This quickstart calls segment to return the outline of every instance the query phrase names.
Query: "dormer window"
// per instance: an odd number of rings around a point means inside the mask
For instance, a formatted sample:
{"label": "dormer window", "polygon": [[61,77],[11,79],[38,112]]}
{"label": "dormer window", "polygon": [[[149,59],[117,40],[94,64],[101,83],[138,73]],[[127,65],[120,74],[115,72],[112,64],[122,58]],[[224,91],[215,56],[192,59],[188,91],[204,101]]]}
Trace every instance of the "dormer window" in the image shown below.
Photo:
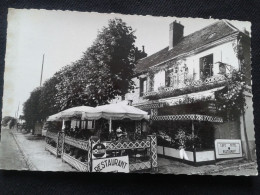
{"label": "dormer window", "polygon": [[217,33],[213,33],[209,35],[208,38],[209,39],[213,38],[216,34]]}

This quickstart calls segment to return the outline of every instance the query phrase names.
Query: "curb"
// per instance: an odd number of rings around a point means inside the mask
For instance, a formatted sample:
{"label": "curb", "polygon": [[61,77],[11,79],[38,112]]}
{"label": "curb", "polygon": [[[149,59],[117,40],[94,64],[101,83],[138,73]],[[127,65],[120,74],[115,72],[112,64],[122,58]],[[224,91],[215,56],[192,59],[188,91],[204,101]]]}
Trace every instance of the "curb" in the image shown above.
{"label": "curb", "polygon": [[10,133],[13,137],[20,151],[21,152],[26,164],[28,168],[28,170],[32,171],[36,171],[38,170],[35,166],[30,160],[23,150],[22,149],[19,143],[19,142],[16,137],[13,133],[14,132],[10,132]]}

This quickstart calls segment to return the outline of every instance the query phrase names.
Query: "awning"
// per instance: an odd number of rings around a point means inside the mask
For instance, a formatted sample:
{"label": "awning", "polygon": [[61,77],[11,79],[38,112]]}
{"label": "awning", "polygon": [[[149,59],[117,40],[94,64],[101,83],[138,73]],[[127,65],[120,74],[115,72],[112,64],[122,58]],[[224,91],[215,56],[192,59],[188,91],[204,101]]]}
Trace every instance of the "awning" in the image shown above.
{"label": "awning", "polygon": [[62,121],[61,117],[61,113],[57,113],[57,114],[52,115],[48,117],[47,121]]}
{"label": "awning", "polygon": [[78,106],[76,107],[70,108],[60,112],[62,120],[63,119],[69,119],[76,118],[80,119],[82,118],[82,114],[85,113],[90,112],[94,110],[94,107],[86,106]]}
{"label": "awning", "polygon": [[112,119],[113,120],[121,120],[125,118],[127,118],[133,120],[137,120],[148,119],[148,113],[132,106],[121,104],[117,103],[119,104],[109,104],[95,107],[94,110],[87,112],[83,113],[82,119],[85,120],[97,120],[101,118],[104,118],[108,120]]}
{"label": "awning", "polygon": [[56,114],[52,115],[48,117],[47,121],[58,121],[74,119],[77,118],[75,119],[80,119],[82,118],[82,114],[90,111],[93,111],[94,108],[93,107],[85,106],[77,106],[79,107],[75,107],[67,109]]}

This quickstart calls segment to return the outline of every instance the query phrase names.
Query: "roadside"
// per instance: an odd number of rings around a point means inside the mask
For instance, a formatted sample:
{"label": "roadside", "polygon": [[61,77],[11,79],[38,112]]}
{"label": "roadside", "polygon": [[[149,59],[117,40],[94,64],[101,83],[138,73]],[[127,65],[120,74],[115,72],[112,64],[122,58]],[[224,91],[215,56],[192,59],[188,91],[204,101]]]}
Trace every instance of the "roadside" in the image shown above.
{"label": "roadside", "polygon": [[195,174],[202,175],[250,175],[256,175],[258,174],[257,169],[257,163],[255,162],[249,162],[241,158],[237,159],[227,160],[219,162],[215,164],[209,165],[197,166],[197,167],[182,163],[174,160],[162,158],[158,157],[158,173],[162,173],[167,174],[169,173],[174,174],[182,174],[191,175]]}
{"label": "roadside", "polygon": [[30,169],[30,170],[45,171],[67,171],[65,172],[74,171],[78,171],[73,168],[67,164],[63,162],[60,158],[56,158],[55,156],[50,154],[49,152],[45,150],[45,141],[44,137],[31,135],[32,134],[23,134],[22,132],[18,132],[12,129],[12,133],[19,146],[23,152],[26,160],[29,165]]}
{"label": "roadside", "polygon": [[1,133],[2,135],[0,143],[0,169],[7,170],[29,170],[29,167],[25,159],[25,157],[15,140],[11,133],[10,134],[10,130],[6,128],[2,128],[1,130],[2,132]]}

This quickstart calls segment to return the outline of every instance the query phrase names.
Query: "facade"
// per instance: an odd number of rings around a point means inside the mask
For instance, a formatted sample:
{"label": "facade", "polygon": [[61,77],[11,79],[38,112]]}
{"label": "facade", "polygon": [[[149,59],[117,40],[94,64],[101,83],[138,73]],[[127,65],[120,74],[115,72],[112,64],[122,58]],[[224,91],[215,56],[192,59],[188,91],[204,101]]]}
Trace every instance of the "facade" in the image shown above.
{"label": "facade", "polygon": [[[136,67],[136,76],[133,80],[136,86],[134,91],[116,99],[113,102],[125,100],[132,102],[132,105],[146,111],[150,114],[150,129],[158,134],[158,154],[185,160],[188,162],[196,163],[211,162],[216,160],[217,152],[216,140],[237,141],[238,144],[234,150],[230,150],[230,143],[220,146],[226,146],[231,155],[226,155],[222,158],[229,158],[238,157],[242,155],[246,157],[255,158],[255,151],[251,82],[250,38],[247,31],[242,32],[226,21],[219,21],[187,36],[183,36],[184,29],[183,25],[175,21],[170,24],[169,33],[169,45],[160,51],[139,61]],[[247,107],[243,116],[224,117],[220,115],[216,103],[216,94],[220,91],[228,87],[227,75],[231,74],[233,70],[244,71],[246,78],[245,82],[247,86],[248,90],[244,92],[246,97]],[[184,140],[187,145],[178,143],[173,139],[181,135],[182,131],[187,135]],[[187,138],[193,141],[188,145]],[[241,153],[238,155],[232,155],[234,153]]]}

